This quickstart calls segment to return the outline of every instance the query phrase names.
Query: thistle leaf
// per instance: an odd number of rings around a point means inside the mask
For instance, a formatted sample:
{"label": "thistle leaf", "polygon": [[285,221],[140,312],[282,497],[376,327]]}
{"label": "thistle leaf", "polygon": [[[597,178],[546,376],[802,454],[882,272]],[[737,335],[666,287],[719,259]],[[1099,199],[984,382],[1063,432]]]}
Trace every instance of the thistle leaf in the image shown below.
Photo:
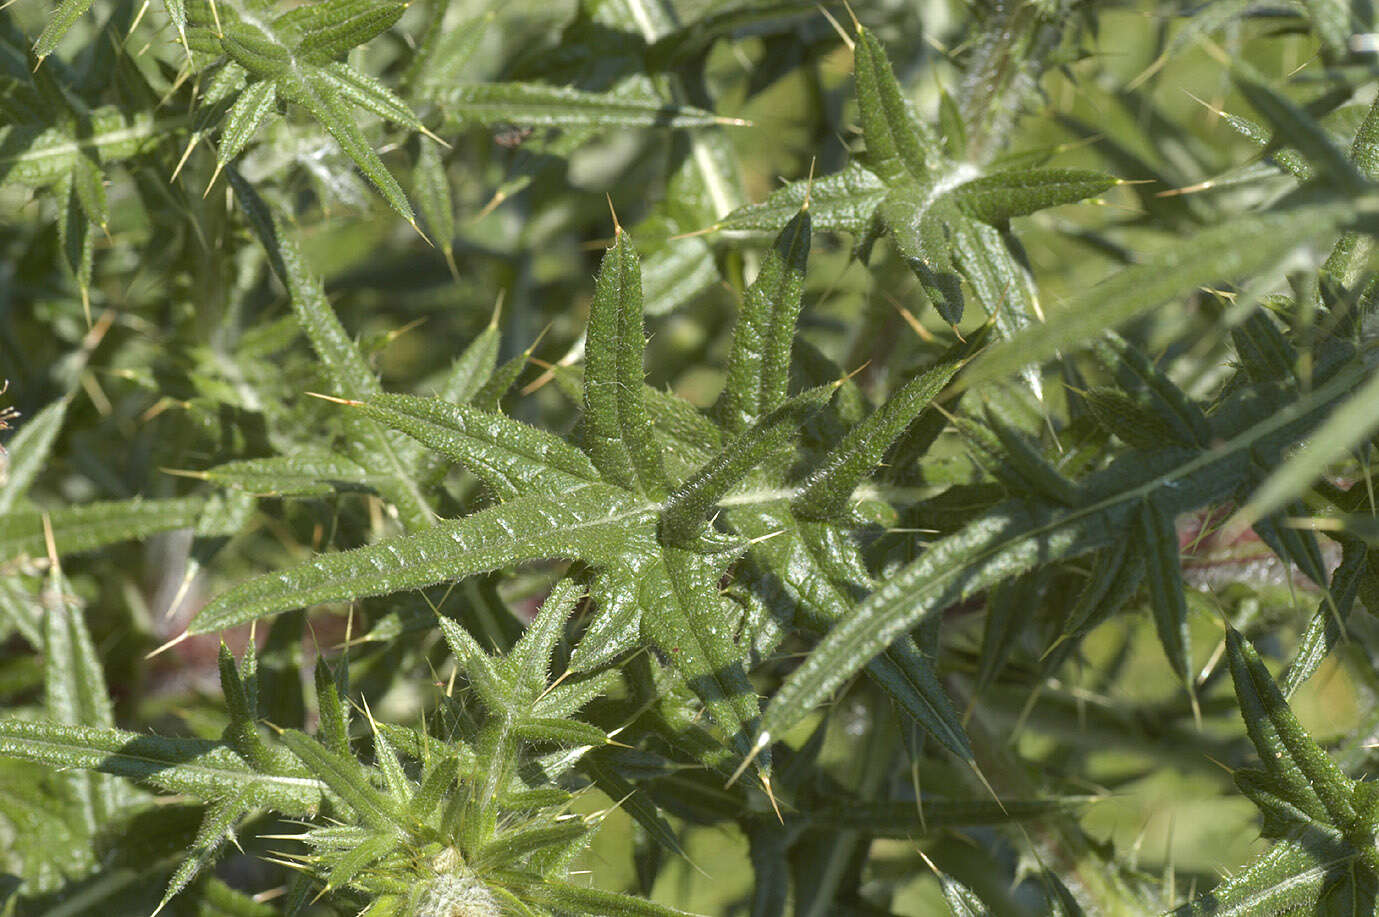
{"label": "thistle leaf", "polygon": [[393,26],[407,8],[407,4],[399,2],[383,2],[360,5],[347,2],[332,2],[328,2],[297,8],[310,13],[310,20],[300,23],[304,35],[294,51],[298,58],[309,64],[321,64],[331,61],[355,47],[365,44]]}
{"label": "thistle leaf", "polygon": [[[288,292],[296,317],[326,369],[335,396],[362,400],[381,393],[381,386],[354,341],[347,334],[326,298],[323,283],[307,264],[296,237],[276,212],[262,213],[262,201],[242,182],[235,185],[240,204],[254,218],[251,222]],[[350,456],[363,467],[382,476],[377,488],[396,505],[405,523],[412,528],[424,528],[432,522],[432,512],[412,472],[385,431],[362,415],[347,427]],[[238,181],[231,172],[232,183]]]}
{"label": "thistle leaf", "polygon": [[1269,475],[1238,513],[1238,518],[1246,524],[1269,515],[1303,494],[1311,483],[1354,448],[1367,440],[1379,427],[1379,415],[1372,407],[1379,402],[1379,372],[1372,376],[1338,407],[1302,448]]}
{"label": "thistle leaf", "polygon": [[1142,546],[1146,563],[1146,575],[1156,629],[1168,659],[1178,677],[1186,682],[1191,678],[1189,671],[1190,661],[1188,642],[1187,609],[1179,557],[1179,543],[1173,518],[1151,500],[1146,502],[1137,518],[1137,543]]}
{"label": "thistle leaf", "polygon": [[345,98],[357,99],[349,93],[353,82],[343,79],[340,74],[323,69],[309,71],[301,76],[286,78],[279,83],[279,91],[284,97],[306,109],[354,162],[394,210],[408,222],[415,222],[414,212],[402,189],[364,136],[345,104]]}
{"label": "thistle leaf", "polygon": [[587,333],[584,403],[585,448],[605,480],[656,499],[664,495],[666,485],[661,453],[651,434],[651,424],[643,403],[643,357],[645,342],[642,324],[642,292],[639,262],[629,237],[619,229],[615,242],[604,257],[596,284]]}
{"label": "thistle leaf", "polygon": [[887,185],[860,165],[854,162],[844,167],[840,172],[811,181],[796,181],[774,191],[761,203],[749,204],[732,211],[717,222],[716,228],[722,232],[745,233],[774,233],[800,212],[807,199],[813,229],[822,232],[848,232],[858,236],[864,233],[887,193]]}
{"label": "thistle leaf", "polygon": [[[453,197],[443,161],[437,144],[420,142],[412,178],[413,194],[424,219],[430,237],[441,248],[453,270],[453,242],[456,232]],[[496,338],[498,329],[489,326],[466,350],[465,355],[476,348],[481,341]],[[493,350],[494,359],[490,361],[484,376],[491,374],[496,358],[496,346]],[[444,399],[450,401],[464,401],[451,395],[441,394]],[[457,367],[465,360],[463,355],[456,363]]]}
{"label": "thistle leaf", "polygon": [[961,800],[927,797],[917,800],[870,802],[855,799],[802,812],[804,819],[813,825],[829,831],[851,830],[872,837],[906,839],[964,826],[1007,824],[1044,818],[1064,813],[1086,804],[1086,798],[1050,799]]}
{"label": "thistle leaf", "polygon": [[1298,723],[1279,689],[1253,647],[1233,628],[1226,631],[1226,654],[1246,728],[1267,772],[1277,780],[1286,799],[1305,811],[1315,809],[1318,801],[1330,824],[1347,832],[1356,821],[1356,812],[1352,799],[1356,783],[1347,778]]}
{"label": "thistle leaf", "polygon": [[1121,324],[1182,293],[1216,280],[1253,274],[1276,265],[1298,247],[1338,231],[1347,220],[1346,204],[1323,204],[1298,207],[1239,218],[1204,230],[1149,256],[1143,263],[1122,270],[1069,302],[1043,324],[1033,326],[1015,338],[990,348],[975,360],[964,375],[962,385],[967,388],[1000,379],[1022,367],[1039,362]]}
{"label": "thistle leaf", "polygon": [[359,107],[372,112],[385,120],[419,131],[423,130],[422,122],[402,99],[376,79],[357,70],[343,62],[335,62],[321,67],[315,71],[315,77],[345,100]]}
{"label": "thistle leaf", "polygon": [[576,604],[584,596],[584,587],[574,579],[566,578],[555,585],[527,629],[506,656],[506,680],[521,690],[527,703],[534,703],[547,688],[552,656],[564,631],[565,623]]}
{"label": "thistle leaf", "polygon": [[81,768],[130,779],[169,793],[180,793],[201,799],[215,799],[243,792],[246,805],[271,807],[285,814],[306,814],[320,804],[324,783],[305,775],[264,774],[254,771],[238,755],[220,743],[196,739],[180,739],[146,736],[120,730],[16,720],[0,721],[0,757],[18,758],[57,768]]}
{"label": "thistle leaf", "polygon": [[966,886],[944,873],[937,872],[946,903],[953,917],[983,917],[988,913],[988,909],[978,896]]}
{"label": "thistle leaf", "polygon": [[1329,586],[1298,642],[1294,657],[1280,682],[1280,690],[1285,698],[1291,697],[1298,687],[1312,675],[1342,638],[1341,629],[1355,603],[1368,568],[1373,563],[1370,554],[1373,549],[1361,542],[1349,540],[1344,543],[1341,562],[1332,575]]}
{"label": "thistle leaf", "polygon": [[258,731],[255,705],[246,691],[241,675],[227,646],[222,642],[219,649],[218,666],[229,720],[222,734],[222,740],[253,767],[260,772],[274,772],[276,762]]}
{"label": "thistle leaf", "polygon": [[79,18],[87,12],[92,4],[92,0],[62,0],[57,9],[53,12],[34,46],[34,55],[41,60],[53,52],[57,45]]}
{"label": "thistle leaf", "polygon": [[[662,553],[638,569],[641,574],[642,631],[671,661],[673,667],[704,703],[710,715],[725,732],[737,753],[744,756],[752,752],[751,732],[759,718],[758,698],[746,674],[742,652],[735,643],[736,624],[731,609],[718,594],[719,567],[698,553],[675,547],[664,547]],[[763,769],[770,765],[765,752],[756,759]]]}
{"label": "thistle leaf", "polygon": [[335,453],[298,452],[293,455],[237,461],[216,466],[198,475],[211,482],[259,496],[289,496],[304,497],[323,496],[338,490],[363,489],[375,485],[376,477],[350,459]]}
{"label": "thistle leaf", "polygon": [[695,917],[690,913],[641,899],[552,879],[547,879],[535,884],[528,884],[513,876],[514,882],[530,901],[563,912],[592,915],[596,917]]}
{"label": "thistle leaf", "polygon": [[719,501],[753,469],[786,446],[808,419],[826,405],[837,386],[818,386],[797,396],[764,416],[737,435],[669,497],[665,504],[661,526],[662,537],[672,545],[687,546],[703,528],[704,523]]}
{"label": "thistle leaf", "polygon": [[[60,555],[80,553],[122,541],[140,539],[152,534],[196,525],[205,505],[204,501],[194,498],[160,500],[135,500],[72,506],[46,514],[51,524],[55,543]],[[34,511],[19,511],[0,515],[0,558],[11,559],[23,556],[41,556],[45,549],[43,522],[45,514]]]}
{"label": "thistle leaf", "polygon": [[487,413],[465,405],[407,395],[381,394],[360,405],[359,410],[388,427],[401,431],[480,477],[500,499],[509,499],[525,493],[558,496],[600,480],[597,471],[585,455],[553,435],[499,414]]}
{"label": "thistle leaf", "polygon": [[653,92],[617,91],[602,93],[581,91],[573,88],[527,83],[490,82],[460,86],[445,94],[444,101],[447,112],[465,120],[484,125],[515,123],[530,127],[619,129],[626,128],[688,128],[740,123],[688,105],[670,104]]}
{"label": "thistle leaf", "polygon": [[[1098,350],[1106,367],[1114,373],[1122,387],[1151,411],[1169,428],[1172,439],[1185,445],[1193,445],[1204,448],[1210,444],[1210,427],[1201,409],[1194,403],[1135,347],[1114,332],[1106,334]],[[1278,380],[1277,375],[1267,381]]]}
{"label": "thistle leaf", "polygon": [[1233,75],[1236,85],[1255,108],[1275,127],[1282,139],[1296,147],[1321,176],[1338,183],[1342,188],[1354,192],[1364,187],[1365,181],[1345,153],[1333,141],[1328,133],[1301,107],[1242,69],[1237,69]]}
{"label": "thistle leaf", "polygon": [[210,633],[268,615],[325,602],[340,602],[446,582],[528,560],[559,557],[584,560],[595,565],[611,563],[620,553],[626,541],[625,530],[649,526],[653,518],[650,508],[621,489],[595,484],[564,500],[528,496],[460,519],[443,522],[421,532],[342,553],[320,555],[292,569],[256,578],[230,589],[201,609],[188,628],[191,633]]}
{"label": "thistle leaf", "polygon": [[247,807],[239,796],[232,796],[209,805],[186,858],[180,863],[168,881],[167,888],[160,902],[160,909],[185,889],[212,864],[226,842],[233,834],[234,826],[245,816]]}
{"label": "thistle leaf", "polygon": [[791,349],[800,308],[811,237],[811,215],[802,209],[782,230],[765,259],[757,278],[745,294],[734,335],[724,388],[715,409],[730,431],[739,432],[758,417],[778,407],[786,395]]}
{"label": "thistle leaf", "polygon": [[867,145],[867,165],[888,186],[905,179],[922,182],[929,177],[931,157],[937,146],[911,114],[881,43],[864,27],[859,32],[854,49],[854,64],[857,96],[864,140]]}
{"label": "thistle leaf", "polygon": [[[67,596],[68,585],[55,567],[42,593],[45,709],[48,720],[56,724],[111,729],[114,725],[113,708],[106,685],[102,666],[80,611]],[[83,819],[89,831],[96,831],[113,816],[118,798],[115,785],[108,776],[100,774],[75,774],[68,778],[78,800]]]}
{"label": "thistle leaf", "polygon": [[302,762],[308,770],[325,784],[367,824],[376,830],[387,831],[403,818],[401,810],[394,800],[376,789],[368,779],[361,764],[354,759],[343,756],[326,748],[318,741],[296,730],[287,730],[282,735],[282,741]]}
{"label": "thistle leaf", "polygon": [[[793,624],[818,635],[853,614],[857,597],[864,594],[870,582],[860,556],[848,535],[837,526],[798,519],[782,504],[732,508],[728,518],[736,530],[753,541],[750,551],[763,570],[763,588],[780,589],[794,606]],[[903,637],[867,664],[866,672],[912,720],[961,759],[971,761],[974,755],[958,714],[938,680],[931,665],[910,639]]]}
{"label": "thistle leaf", "polygon": [[1327,382],[1280,411],[1276,403],[1252,410],[1247,394],[1218,414],[1212,438],[1223,441],[1209,453],[1175,447],[1129,454],[1081,482],[1084,503],[1076,507],[1054,507],[1034,502],[1013,501],[997,506],[957,532],[929,546],[920,557],[897,570],[848,617],[838,623],[782,685],[762,718],[765,735],[778,737],[907,630],[921,623],[928,615],[1013,575],[1115,543],[1136,519],[1144,499],[1153,499],[1164,519],[1228,496],[1237,477],[1248,469],[1252,449],[1279,448],[1316,422],[1355,379],[1355,372],[1342,370]]}
{"label": "thistle leaf", "polygon": [[65,398],[52,402],[27,421],[6,447],[9,455],[6,475],[0,476],[0,516],[5,516],[13,510],[16,503],[24,497],[42,469],[47,466],[52,449],[65,418],[69,400]]}
{"label": "thistle leaf", "polygon": [[1369,871],[1359,866],[1357,850],[1308,832],[1300,839],[1282,841],[1234,876],[1198,899],[1175,910],[1174,917],[1247,917],[1264,913],[1317,912],[1330,899],[1334,900],[1338,914],[1353,910],[1358,903],[1374,900],[1379,893],[1379,886]]}
{"label": "thistle leaf", "polygon": [[1117,184],[1117,178],[1089,170],[1036,168],[989,174],[958,185],[952,192],[958,207],[970,217],[988,223],[1003,223],[1014,217],[1065,204],[1073,203],[1093,197]]}
{"label": "thistle leaf", "polygon": [[624,564],[615,564],[595,574],[590,585],[590,596],[598,612],[575,646],[569,662],[570,671],[586,672],[598,669],[636,644],[640,632],[641,610],[635,586],[638,573]]}
{"label": "thistle leaf", "polygon": [[217,154],[219,163],[225,164],[237,157],[249,143],[277,102],[277,84],[269,80],[262,80],[251,83],[242,91],[227,115],[225,125],[222,129],[220,145]]}
{"label": "thistle leaf", "polygon": [[79,137],[66,127],[39,128],[23,124],[0,124],[0,184],[12,183],[34,187],[50,186],[70,176],[83,156],[94,157],[104,164],[125,160],[147,150],[166,136],[167,125],[142,112],[127,114],[112,106],[102,106],[89,112],[89,128]]}
{"label": "thistle leaf", "polygon": [[791,505],[793,511],[802,517],[823,520],[840,518],[846,511],[848,502],[859,484],[879,463],[887,450],[944,388],[970,356],[981,347],[982,335],[974,335],[967,344],[960,343],[951,348],[935,362],[909,380],[873,413],[851,428],[838,443],[808,474],[801,483]]}
{"label": "thistle leaf", "polygon": [[505,710],[509,706],[508,689],[506,682],[488,655],[469,632],[461,625],[447,617],[439,617],[438,621],[442,634],[456,659],[457,665],[487,705],[496,710]]}
{"label": "thistle leaf", "polygon": [[605,753],[588,754],[581,760],[580,768],[606,796],[619,802],[620,807],[645,829],[653,840],[665,849],[683,856],[683,851],[674,831],[653,802],[649,800],[645,792],[635,787],[621,776],[613,766],[604,766]]}
{"label": "thistle leaf", "polygon": [[348,675],[347,660],[342,660],[339,679],[322,656],[318,656],[313,676],[319,716],[318,737],[323,745],[337,756],[346,757],[350,756],[350,719],[348,711]]}
{"label": "thistle leaf", "polygon": [[941,183],[907,181],[894,186],[878,212],[899,252],[918,280],[928,300],[950,326],[960,322],[964,312],[964,299],[959,278],[952,260],[949,226],[959,218],[946,186],[953,182],[951,175]]}

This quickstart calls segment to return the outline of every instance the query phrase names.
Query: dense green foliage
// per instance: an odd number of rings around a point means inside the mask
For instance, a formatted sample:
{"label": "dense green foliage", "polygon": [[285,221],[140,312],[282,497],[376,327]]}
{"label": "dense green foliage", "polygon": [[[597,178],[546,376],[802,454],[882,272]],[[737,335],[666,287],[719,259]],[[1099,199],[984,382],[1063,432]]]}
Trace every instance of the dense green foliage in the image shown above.
{"label": "dense green foliage", "polygon": [[0,374],[6,379],[0,488],[0,915],[587,915],[1178,914],[1373,913],[1379,905],[1379,789],[1369,780],[1379,726],[1379,524],[1371,472],[1378,429],[1379,76],[1368,6],[1336,0],[1131,4],[1044,0],[890,2],[827,10],[802,0],[584,0],[566,5],[370,0],[23,0],[0,7]]}

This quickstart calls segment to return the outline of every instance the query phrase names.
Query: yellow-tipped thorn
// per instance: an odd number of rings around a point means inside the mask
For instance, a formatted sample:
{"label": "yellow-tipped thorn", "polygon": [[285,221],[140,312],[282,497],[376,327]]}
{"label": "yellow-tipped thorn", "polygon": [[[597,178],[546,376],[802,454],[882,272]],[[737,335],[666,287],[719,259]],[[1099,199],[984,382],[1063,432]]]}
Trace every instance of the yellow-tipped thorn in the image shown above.
{"label": "yellow-tipped thorn", "polygon": [[410,226],[423,241],[430,247],[435,248],[435,244],[426,235],[422,230],[414,217],[408,217],[407,219]]}
{"label": "yellow-tipped thorn", "polygon": [[46,550],[50,564],[49,572],[55,584],[60,578],[61,574],[60,560],[57,551],[49,514],[45,512],[42,516],[42,520]]}
{"label": "yellow-tipped thorn", "polygon": [[446,262],[448,270],[453,280],[458,284],[460,283],[460,278],[454,255],[453,245],[447,241],[442,246],[442,252]]}
{"label": "yellow-tipped thorn", "polygon": [[452,145],[431,131],[423,125],[418,128],[419,132],[428,138],[448,149],[453,149]]}
{"label": "yellow-tipped thorn", "polygon": [[183,24],[179,22],[177,26],[180,42],[184,48],[188,62],[190,63],[192,56],[189,44]]}
{"label": "yellow-tipped thorn", "polygon": [[1044,652],[1038,660],[1042,663],[1057,647],[1070,638],[1069,634],[1065,633],[1058,636],[1055,640]]}
{"label": "yellow-tipped thorn", "polygon": [[842,386],[865,370],[870,364],[871,360],[867,360],[852,371],[848,373],[843,377],[831,383],[835,389],[842,387]]}
{"label": "yellow-tipped thorn", "polygon": [[216,0],[209,0],[209,4],[214,21],[216,34],[218,38],[224,38],[223,28],[221,22],[218,12],[218,6]]}
{"label": "yellow-tipped thorn", "polygon": [[1235,769],[1208,754],[1204,754],[1205,757],[1214,764],[1226,771],[1227,773],[1232,775],[1235,773]]}
{"label": "yellow-tipped thorn", "polygon": [[1169,54],[1165,51],[1143,71],[1128,83],[1126,87],[1127,91],[1133,91],[1154,75],[1168,62]]}
{"label": "yellow-tipped thorn", "polygon": [[524,352],[528,361],[545,370],[541,376],[524,386],[519,392],[524,396],[529,395],[543,387],[555,378],[555,374],[561,365],[568,365],[563,363],[552,364],[532,356],[536,347],[552,326],[548,324],[542,330],[534,341]]}
{"label": "yellow-tipped thorn", "polygon": [[146,660],[154,658],[159,655],[190,638],[193,635],[188,631],[184,631],[183,633],[146,654],[144,658]]}
{"label": "yellow-tipped thorn", "polygon": [[225,164],[222,160],[222,162],[218,162],[208,183],[206,188],[203,193],[203,200],[207,198],[211,190],[215,184]]}
{"label": "yellow-tipped thorn", "polygon": [[497,191],[493,196],[475,216],[472,221],[476,223],[480,221],[490,214],[507,199],[507,194],[502,191]]}
{"label": "yellow-tipped thorn", "polygon": [[140,23],[150,4],[150,0],[144,0],[129,28],[126,41],[131,37],[134,31]]}
{"label": "yellow-tipped thorn", "polygon": [[730,777],[725,785],[725,789],[732,786],[770,742],[771,738],[769,732],[762,732],[757,739],[750,753],[740,764]]}
{"label": "yellow-tipped thorn", "polygon": [[185,599],[200,568],[189,562],[188,568],[181,581],[177,591],[169,603],[164,615],[165,620],[172,619]]}
{"label": "yellow-tipped thorn", "polygon": [[1206,108],[1210,113],[1218,118],[1223,116],[1227,113],[1214,106],[1188,90],[1184,89],[1183,92],[1196,102]]}
{"label": "yellow-tipped thorn", "polygon": [[1215,180],[1209,179],[1193,185],[1157,192],[1155,196],[1162,198],[1196,193],[1214,188],[1216,184]]}
{"label": "yellow-tipped thorn", "polygon": [[974,760],[969,762],[973,772],[999,806],[1003,813],[1009,814],[1003,803],[976,762]]}
{"label": "yellow-tipped thorn", "polygon": [[401,327],[388,332],[385,336],[385,342],[390,343],[422,325],[427,321],[426,317],[421,317],[410,322]]}
{"label": "yellow-tipped thorn", "polygon": [[766,794],[779,823],[783,825],[784,821],[776,799],[774,795],[769,775],[763,774],[761,779],[763,790]]}
{"label": "yellow-tipped thorn", "polygon": [[282,855],[260,855],[261,860],[298,871],[304,874],[308,872],[307,866],[303,863],[291,859],[285,858],[289,855],[284,854]]}
{"label": "yellow-tipped thorn", "polygon": [[806,193],[801,208],[801,212],[808,211],[811,203],[812,189],[817,158],[812,156],[806,185]]}
{"label": "yellow-tipped thorn", "polygon": [[890,302],[913,332],[923,341],[927,343],[933,343],[935,339],[934,335],[927,329],[913,313],[897,300],[888,296]]}
{"label": "yellow-tipped thorn", "polygon": [[1217,43],[1209,38],[1203,36],[1200,40],[1201,49],[1220,64],[1233,69],[1237,66],[1229,52],[1228,52]]}
{"label": "yellow-tipped thorn", "polygon": [[678,234],[668,237],[667,241],[674,241],[706,235],[717,231],[721,228],[721,224],[714,224],[714,225],[701,229]]}
{"label": "yellow-tipped thorn", "polygon": [[362,704],[363,710],[370,725],[371,731],[376,735],[378,732],[378,727],[376,722],[372,716],[371,711],[366,698],[361,695],[360,699]]}
{"label": "yellow-tipped thorn", "polygon": [[611,193],[605,195],[606,196],[615,231],[615,238],[619,237],[623,234],[623,230],[619,222],[611,197]]}
{"label": "yellow-tipped thorn", "polygon": [[356,400],[342,398],[320,393],[308,391],[304,393],[308,396],[320,399],[333,403],[350,406],[362,406],[364,402]]}
{"label": "yellow-tipped thorn", "polygon": [[860,36],[862,29],[862,27],[849,1],[850,0],[843,0],[843,4],[849,16],[854,28]]}
{"label": "yellow-tipped thorn", "polygon": [[573,674],[573,670],[568,669],[543,690],[537,699],[538,703],[548,695],[553,690],[565,680]]}
{"label": "yellow-tipped thorn", "polygon": [[506,289],[499,289],[496,299],[494,309],[488,327],[491,329],[498,329],[506,294]]}
{"label": "yellow-tipped thorn", "polygon": [[169,179],[170,183],[175,182],[182,169],[189,158],[194,148],[199,141],[201,136],[200,132],[194,132],[190,138],[187,145],[174,170]]}

